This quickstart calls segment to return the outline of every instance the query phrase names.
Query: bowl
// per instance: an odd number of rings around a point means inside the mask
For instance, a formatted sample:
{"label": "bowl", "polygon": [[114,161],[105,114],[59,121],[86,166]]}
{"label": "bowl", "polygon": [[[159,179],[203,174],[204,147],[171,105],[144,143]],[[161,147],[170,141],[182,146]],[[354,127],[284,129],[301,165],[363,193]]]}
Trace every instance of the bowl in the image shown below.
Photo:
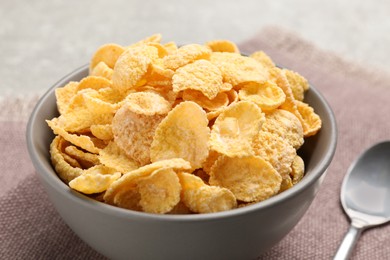
{"label": "bowl", "polygon": [[300,182],[291,188],[264,201],[248,206],[218,213],[186,215],[160,215],[133,211],[116,207],[99,202],[71,189],[59,179],[51,164],[49,152],[49,146],[54,136],[44,120],[58,116],[56,105],[55,89],[63,86],[70,81],[78,81],[88,75],[88,66],[86,65],[67,75],[57,83],[40,99],[32,113],[27,126],[27,139],[28,151],[38,176],[55,208],[66,223],[79,237],[97,251],[111,259],[254,259],[284,238],[300,220],[307,210],[317,193],[335,152],[337,137],[335,117],[329,105],[320,93],[313,87],[306,93],[305,102],[309,103],[320,116],[323,122],[322,128],[316,136],[308,138],[298,152],[306,163],[306,174]]}

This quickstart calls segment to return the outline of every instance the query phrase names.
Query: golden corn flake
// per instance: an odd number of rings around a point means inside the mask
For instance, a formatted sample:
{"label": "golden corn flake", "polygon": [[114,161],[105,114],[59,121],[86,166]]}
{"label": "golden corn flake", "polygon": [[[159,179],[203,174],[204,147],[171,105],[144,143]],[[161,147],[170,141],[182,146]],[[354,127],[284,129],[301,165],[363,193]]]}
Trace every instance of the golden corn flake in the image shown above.
{"label": "golden corn flake", "polygon": [[309,89],[309,84],[307,80],[299,74],[296,72],[290,70],[284,69],[286,77],[289,83],[293,93],[294,97],[296,100],[303,101],[304,97],[304,93]]}
{"label": "golden corn flake", "polygon": [[116,62],[119,56],[124,52],[124,48],[120,45],[111,43],[112,44],[106,44],[101,46],[94,54],[91,60],[90,65],[90,71],[92,71],[98,63],[103,62],[110,68],[114,68]]}
{"label": "golden corn flake", "polygon": [[200,59],[209,59],[211,52],[211,50],[207,47],[202,45],[196,44],[189,44],[183,46],[179,48],[174,52],[168,55],[163,58],[162,63],[165,68],[175,70],[185,65]]}
{"label": "golden corn flake", "polygon": [[198,60],[190,64],[184,66],[178,69],[173,76],[172,80],[173,90],[176,92],[178,92],[189,89],[201,91],[206,97],[210,99],[214,99],[217,95],[222,87],[222,75],[219,69],[214,65],[210,62],[206,60]]}
{"label": "golden corn flake", "polygon": [[74,166],[72,166],[67,162],[65,161],[64,156],[65,154],[60,150],[62,150],[61,145],[60,147],[62,137],[58,136],[56,136],[52,142],[50,146],[50,150],[51,160],[55,170],[59,177],[66,183],[81,175],[84,171],[82,169]]}
{"label": "golden corn flake", "polygon": [[96,147],[94,143],[90,137],[85,135],[70,134],[60,126],[58,125],[58,121],[56,118],[52,120],[46,120],[47,123],[56,135],[58,135],[62,137],[69,142],[83,149],[92,153],[98,154],[100,149]]}
{"label": "golden corn flake", "polygon": [[179,178],[183,192],[186,190],[195,190],[205,185],[205,184],[201,178],[199,178],[199,177],[187,172],[179,171],[177,174]]}
{"label": "golden corn flake", "polygon": [[105,102],[110,103],[115,105],[115,107],[120,107],[120,103],[118,102],[122,101],[125,96],[123,93],[121,93],[117,90],[111,87],[106,87],[98,90],[98,95],[99,99]]}
{"label": "golden corn flake", "polygon": [[68,146],[72,146],[72,144],[61,137],[59,136],[58,135],[59,139],[57,143],[58,150],[59,150],[63,158],[67,163],[73,167],[78,168],[82,168],[80,164],[77,160],[66,153],[65,150]]}
{"label": "golden corn flake", "polygon": [[96,90],[98,90],[102,88],[111,87],[111,81],[103,77],[97,76],[87,76],[80,81],[77,88],[77,91],[79,91],[83,89],[88,89],[88,88]]}
{"label": "golden corn flake", "polygon": [[162,35],[160,34],[154,34],[152,35],[147,37],[129,46],[128,48],[130,48],[134,47],[147,45],[151,43],[160,43],[161,39],[162,39]]}
{"label": "golden corn flake", "polygon": [[284,178],[291,173],[291,165],[296,155],[296,150],[284,139],[280,137],[268,132],[260,131],[258,135],[253,139],[253,146],[254,154],[261,157],[270,163],[277,172]]}
{"label": "golden corn flake", "polygon": [[258,51],[251,54],[250,57],[254,59],[260,63],[266,68],[273,68],[275,67],[275,63],[272,60],[265,52],[261,51]]}
{"label": "golden corn flake", "polygon": [[215,119],[223,112],[224,108],[223,108],[216,110],[212,111],[208,111],[207,114],[207,118],[210,122]]}
{"label": "golden corn flake", "polygon": [[140,179],[137,184],[138,188],[141,198],[139,203],[142,208],[144,212],[164,214],[172,210],[176,204],[178,204],[180,200],[181,187],[178,176],[174,170],[170,168],[165,168],[154,171],[150,176],[148,176]]}
{"label": "golden corn flake", "polygon": [[228,90],[230,91],[225,92],[228,96],[229,100],[229,104],[235,103],[235,102],[239,101],[238,92],[236,90],[232,89]]}
{"label": "golden corn flake", "polygon": [[113,172],[108,168],[104,166],[99,165],[84,171],[83,174],[75,178],[69,182],[69,186],[73,189],[83,193],[88,194],[99,193],[105,191],[113,182],[121,177],[121,173],[117,172]]}
{"label": "golden corn flake", "polygon": [[156,129],[159,124],[164,117],[164,115],[147,116],[135,113],[128,109],[127,106],[123,106],[116,114],[113,121],[113,130],[115,143],[123,150],[124,150],[127,156],[141,165],[145,165],[151,162],[150,157],[150,149]]}
{"label": "golden corn flake", "polygon": [[255,82],[251,82],[244,85],[242,87],[239,91],[238,95],[240,100],[246,100],[251,101],[256,104],[264,111],[269,111],[275,109],[285,102],[286,97],[282,89],[277,86],[273,81],[267,81],[262,83]]}
{"label": "golden corn flake", "polygon": [[110,124],[106,124],[104,125],[91,125],[90,127],[90,131],[92,135],[101,140],[105,141],[109,141],[113,139],[114,138],[112,130],[112,125]]}
{"label": "golden corn flake", "polygon": [[297,155],[294,159],[292,165],[292,173],[291,171],[292,183],[293,185],[297,184],[303,177],[304,175],[305,167],[303,159],[299,156]]}
{"label": "golden corn flake", "polygon": [[113,118],[116,109],[116,105],[106,102],[101,100],[99,94],[96,90],[90,89],[85,89],[78,92],[71,100],[66,113],[62,114],[58,119],[59,124],[67,131],[72,132],[78,132],[88,128],[92,125],[99,124],[110,124]]}
{"label": "golden corn flake", "polygon": [[157,127],[150,150],[151,161],[154,162],[165,159],[176,158],[182,158],[190,162],[194,169],[200,168],[202,164],[207,157],[209,148],[208,146],[208,142],[210,131],[206,114],[200,106],[193,102],[189,101],[186,101],[181,103],[171,110],[168,114]]}
{"label": "golden corn flake", "polygon": [[137,182],[141,177],[145,177],[149,175],[155,171],[159,169],[166,168],[170,168],[176,171],[187,170],[191,169],[190,163],[180,158],[175,158],[173,159],[163,160],[152,163],[141,167],[132,171],[126,173],[119,179],[110,185],[104,196],[104,201],[110,204],[114,204],[115,196],[120,192],[127,190],[133,189],[137,186]]}
{"label": "golden corn flake", "polygon": [[113,87],[122,93],[127,91],[138,86],[143,78],[146,74],[150,66],[154,60],[158,59],[158,51],[155,47],[147,45],[140,46],[129,48],[119,57],[115,65],[113,74],[112,79]]}
{"label": "golden corn flake", "polygon": [[224,187],[230,190],[237,199],[245,202],[260,201],[264,200],[276,194],[280,189],[282,178],[278,172],[266,161],[262,158],[257,156],[249,156],[240,158],[236,157],[221,156],[214,165],[211,170],[209,179],[210,185]]}
{"label": "golden corn flake", "polygon": [[157,86],[153,86],[145,85],[147,86],[142,86],[137,88],[137,91],[140,92],[148,92],[156,94],[168,101],[170,105],[170,108],[174,106],[173,104],[177,101],[178,95],[173,91],[171,86],[167,85],[168,86],[162,85],[164,86],[159,85]]}
{"label": "golden corn flake", "polygon": [[175,205],[175,207],[170,211],[166,213],[169,214],[174,214],[178,215],[178,214],[182,215],[185,214],[189,214],[193,213],[181,200],[179,203]]}
{"label": "golden corn flake", "polygon": [[99,160],[102,164],[106,166],[114,169],[122,173],[126,173],[133,170],[137,169],[139,166],[135,161],[126,156],[125,152],[117,146],[115,142],[110,142],[105,148],[100,150],[99,155]]}
{"label": "golden corn flake", "polygon": [[212,167],[220,156],[221,156],[221,153],[218,152],[213,150],[210,150],[207,158],[203,164],[202,167],[203,171],[207,173],[207,174],[211,174],[210,173]]}
{"label": "golden corn flake", "polygon": [[307,137],[314,135],[320,130],[322,123],[321,118],[314,111],[314,109],[307,104],[300,101],[296,101],[297,107],[298,110],[304,122],[304,126],[306,126],[304,129],[304,136]]}
{"label": "golden corn flake", "polygon": [[288,111],[292,113],[298,118],[301,123],[304,130],[304,132],[307,127],[306,124],[298,110],[296,102],[290,85],[285,74],[285,71],[275,67],[275,68],[269,70],[271,79],[283,90],[286,96],[285,102],[278,108],[280,108]]}
{"label": "golden corn flake", "polygon": [[207,41],[205,45],[209,47],[213,52],[223,52],[240,53],[239,49],[235,43],[227,40],[215,40],[211,41]]}
{"label": "golden corn flake", "polygon": [[57,107],[60,114],[65,114],[69,106],[69,104],[72,98],[76,95],[78,88],[78,82],[71,81],[63,87],[55,89],[55,94],[57,102]]}
{"label": "golden corn flake", "polygon": [[191,211],[199,213],[210,213],[228,210],[232,209],[237,207],[237,202],[235,197],[233,193],[229,190],[225,188],[216,186],[211,186],[204,184],[202,180],[198,177],[192,174],[182,172],[178,174],[182,185],[182,196],[184,204],[188,207]]}
{"label": "golden corn flake", "polygon": [[105,78],[109,80],[111,80],[112,79],[113,69],[108,66],[105,62],[99,62],[92,70],[90,73],[91,76],[97,76]]}
{"label": "golden corn flake", "polygon": [[221,70],[224,81],[229,83],[235,86],[242,83],[253,82],[265,82],[268,78],[268,72],[262,64],[248,57],[243,56],[237,53],[217,52],[212,52],[210,59],[211,63],[215,65]]}
{"label": "golden corn flake", "polygon": [[96,154],[85,152],[72,145],[69,145],[64,149],[65,153],[69,155],[71,157],[77,160],[80,165],[84,170],[97,165],[100,164],[98,157]]}
{"label": "golden corn flake", "polygon": [[156,128],[169,110],[171,106],[168,101],[167,101],[158,94],[146,92],[140,92],[136,93],[131,93],[126,99],[123,106],[117,111],[112,122],[112,128],[114,135],[114,139],[117,145],[123,150],[124,150],[128,157],[136,161],[138,164],[143,165],[150,163],[150,149],[154,136]]}
{"label": "golden corn flake", "polygon": [[134,113],[139,114],[150,116],[167,114],[171,109],[171,104],[159,94],[151,92],[134,92],[136,93],[131,93],[127,96],[123,102],[125,106]]}
{"label": "golden corn flake", "polygon": [[265,119],[264,115],[259,107],[251,102],[245,101],[241,101],[227,107],[217,118],[212,128],[210,140],[211,149],[223,154],[230,156],[245,156],[253,154],[251,142],[254,136],[258,133],[261,128],[261,126]]}
{"label": "golden corn flake", "polygon": [[222,92],[218,93],[216,97],[210,100],[210,99],[206,97],[203,93],[195,90],[188,89],[188,90],[183,91],[182,96],[183,100],[188,101],[192,101],[196,103],[202,107],[203,108],[209,111],[214,111],[222,109],[226,107],[229,103],[229,99],[228,95],[224,92]]}
{"label": "golden corn flake", "polygon": [[172,86],[172,78],[174,74],[174,70],[164,68],[161,64],[157,63],[153,63],[155,64],[152,64],[144,78],[145,85],[152,86]]}
{"label": "golden corn flake", "polygon": [[82,169],[83,168],[78,161],[74,158],[70,156],[64,152],[60,155],[62,155],[64,161],[74,168],[78,168]]}
{"label": "golden corn flake", "polygon": [[303,130],[302,125],[298,118],[293,114],[286,110],[280,109],[276,109],[266,114],[266,119],[262,126],[263,131],[272,133],[277,135],[285,140],[292,146],[297,150],[304,142]]}
{"label": "golden corn flake", "polygon": [[283,178],[279,192],[280,193],[291,188],[294,184],[293,185],[292,180],[290,176],[288,175]]}
{"label": "golden corn flake", "polygon": [[141,196],[138,189],[138,186],[133,186],[131,187],[126,187],[126,189],[123,189],[119,191],[118,192],[114,198],[111,204],[115,205],[122,208],[138,211],[142,211],[142,208],[140,204]]}
{"label": "golden corn flake", "polygon": [[164,44],[165,49],[168,51],[168,54],[171,54],[175,52],[176,50],[177,52],[178,47],[176,43],[174,42],[168,42]]}
{"label": "golden corn flake", "polygon": [[164,45],[160,44],[162,43],[156,42],[149,42],[151,43],[147,43],[147,45],[152,46],[156,48],[158,52],[158,56],[159,58],[163,58],[164,56],[168,55],[168,52]]}

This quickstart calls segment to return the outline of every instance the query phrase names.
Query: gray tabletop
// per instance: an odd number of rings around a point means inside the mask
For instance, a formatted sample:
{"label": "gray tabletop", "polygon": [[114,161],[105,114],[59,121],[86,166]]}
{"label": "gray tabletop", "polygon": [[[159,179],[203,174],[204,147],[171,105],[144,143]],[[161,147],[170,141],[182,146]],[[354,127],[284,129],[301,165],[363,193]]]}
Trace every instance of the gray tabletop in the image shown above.
{"label": "gray tabletop", "polygon": [[65,74],[88,62],[95,49],[104,43],[113,42],[125,45],[134,42],[154,33],[162,33],[164,41],[175,41],[182,44],[193,42],[202,43],[208,40],[224,38],[237,42],[250,38],[263,27],[267,25],[281,26],[298,33],[303,37],[324,49],[333,51],[349,60],[390,72],[390,52],[386,46],[390,46],[390,2],[386,0],[369,1],[359,0],[330,0],[326,1],[314,0],[267,0],[263,1],[253,0],[236,1],[232,0],[190,0],[186,1],[172,0],[159,1],[155,0],[90,0],[82,1],[70,0],[66,1],[56,0],[52,1],[36,0],[0,0],[0,50],[1,56],[0,79],[0,97],[12,95],[30,95],[42,93]]}

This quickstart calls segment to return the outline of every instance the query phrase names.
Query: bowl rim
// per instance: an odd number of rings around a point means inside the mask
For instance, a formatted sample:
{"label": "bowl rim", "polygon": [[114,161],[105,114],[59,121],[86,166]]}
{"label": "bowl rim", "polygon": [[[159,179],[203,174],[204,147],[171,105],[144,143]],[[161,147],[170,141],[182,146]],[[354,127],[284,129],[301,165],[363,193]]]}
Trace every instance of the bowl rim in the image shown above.
{"label": "bowl rim", "polygon": [[314,86],[310,84],[310,89],[317,97],[323,105],[326,113],[329,115],[330,121],[329,127],[332,134],[330,140],[329,147],[320,163],[314,166],[311,170],[313,173],[307,176],[291,188],[266,200],[243,207],[220,212],[203,214],[153,214],[125,209],[97,201],[83,194],[73,190],[58,177],[50,163],[51,168],[45,167],[38,157],[38,151],[33,142],[34,130],[33,126],[38,117],[38,113],[48,97],[54,94],[55,89],[64,85],[69,82],[69,78],[77,74],[82,73],[89,69],[89,64],[85,64],[69,73],[63,77],[47,90],[34,107],[27,124],[26,131],[26,140],[29,155],[38,175],[49,185],[58,192],[84,207],[106,214],[115,215],[118,217],[130,219],[141,219],[144,221],[172,221],[179,222],[210,221],[220,219],[235,217],[240,215],[249,214],[254,211],[273,207],[287,200],[291,196],[295,196],[303,192],[305,188],[314,184],[321,176],[326,174],[326,171],[334,156],[337,144],[337,129],[335,116],[330,106],[324,97]]}

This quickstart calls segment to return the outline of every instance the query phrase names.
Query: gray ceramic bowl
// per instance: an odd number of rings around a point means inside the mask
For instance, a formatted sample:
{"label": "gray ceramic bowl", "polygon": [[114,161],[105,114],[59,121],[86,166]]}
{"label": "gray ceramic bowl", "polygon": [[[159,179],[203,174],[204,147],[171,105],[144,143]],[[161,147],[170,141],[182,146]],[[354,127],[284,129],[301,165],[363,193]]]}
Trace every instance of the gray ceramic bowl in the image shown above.
{"label": "gray ceramic bowl", "polygon": [[253,259],[280,241],[298,222],[305,213],[314,198],[325,175],[326,170],[331,161],[335,151],[337,136],[335,118],[328,104],[317,90],[313,87],[306,93],[306,100],[322,118],[323,126],[320,132],[314,137],[307,139],[304,145],[299,151],[306,164],[306,174],[302,181],[290,189],[265,201],[249,206],[219,213],[191,215],[158,215],[132,211],[111,206],[94,200],[72,190],[58,178],[50,162],[49,145],[53,138],[52,132],[45,123],[45,119],[50,119],[57,116],[55,89],[63,86],[70,81],[78,81],[87,75],[88,67],[84,66],[65,77],[52,87],[40,100],[33,111],[27,127],[27,140],[29,153],[38,175],[51,201],[63,219],[78,236],[98,252],[112,259]]}

